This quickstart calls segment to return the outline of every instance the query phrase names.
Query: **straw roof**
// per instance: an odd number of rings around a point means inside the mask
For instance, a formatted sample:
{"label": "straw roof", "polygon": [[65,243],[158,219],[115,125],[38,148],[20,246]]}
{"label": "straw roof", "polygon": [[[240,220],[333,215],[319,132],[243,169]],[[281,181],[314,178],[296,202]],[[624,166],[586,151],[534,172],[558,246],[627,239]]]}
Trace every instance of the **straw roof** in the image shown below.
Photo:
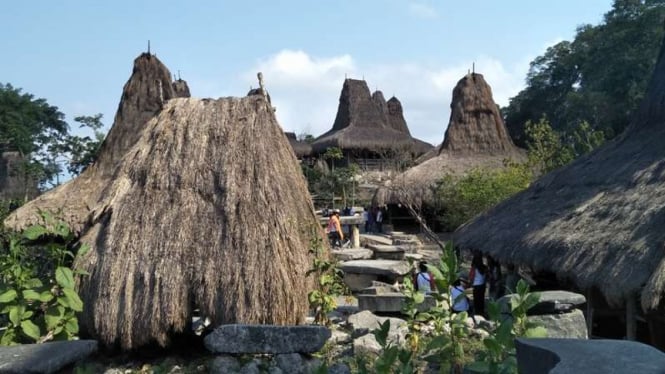
{"label": "straw roof", "polygon": [[[192,308],[196,307],[215,324],[236,323],[295,324],[303,322],[307,309],[307,293],[310,283],[304,275],[308,267],[309,230],[318,226],[299,165],[269,105],[261,95],[241,98],[204,99],[178,98],[156,102],[151,95],[158,82],[149,78],[168,70],[153,56],[140,56],[135,62],[135,70],[124,90],[116,121],[96,163],[75,179],[18,209],[6,222],[11,227],[25,227],[38,209],[55,210],[62,207],[69,222],[79,229],[81,242],[89,244],[92,248],[85,256],[76,258],[75,267],[90,273],[79,280],[79,289],[85,308],[80,318],[81,328],[106,345],[118,344],[125,349],[131,349],[154,342],[167,346],[170,333],[183,331],[191,321]],[[85,202],[70,208],[76,198]],[[123,134],[136,140],[129,142],[119,136]],[[114,165],[109,162],[113,156],[118,158]],[[103,165],[113,170],[99,170]]]}
{"label": "straw roof", "polygon": [[299,158],[305,157],[311,155],[312,151],[312,147],[309,143],[302,141],[297,140],[295,133],[291,132],[286,132],[284,133],[296,156]]}
{"label": "straw roof", "polygon": [[501,261],[528,265],[537,270],[550,271],[570,280],[583,289],[598,288],[612,304],[620,304],[627,295],[640,292],[643,309],[650,310],[662,305],[665,282],[665,171],[665,44],[661,49],[658,61],[646,95],[639,111],[624,134],[591,153],[542,177],[529,188],[476,218],[459,229],[455,235],[456,243],[464,248],[474,248],[490,254]]}
{"label": "straw roof", "polygon": [[437,150],[428,152],[421,156],[421,163],[409,169],[378,189],[374,199],[377,204],[408,202],[417,206],[431,199],[431,187],[447,174],[460,175],[476,167],[496,168],[503,167],[504,161],[508,159],[518,162],[526,161],[525,152],[514,145],[509,136],[502,118],[492,96],[491,89],[481,74],[473,73],[465,76],[457,84],[453,91],[450,119],[443,142]]}
{"label": "straw roof", "polygon": [[378,91],[372,96],[365,80],[346,79],[341,92],[337,114],[332,129],[317,138],[312,145],[314,153],[324,153],[329,147],[337,147],[348,150],[366,150],[376,152],[391,150],[405,150],[417,155],[424,153],[423,148],[431,149],[431,145],[417,140],[411,137],[408,131],[404,132],[391,127],[388,121],[388,108],[382,93]]}

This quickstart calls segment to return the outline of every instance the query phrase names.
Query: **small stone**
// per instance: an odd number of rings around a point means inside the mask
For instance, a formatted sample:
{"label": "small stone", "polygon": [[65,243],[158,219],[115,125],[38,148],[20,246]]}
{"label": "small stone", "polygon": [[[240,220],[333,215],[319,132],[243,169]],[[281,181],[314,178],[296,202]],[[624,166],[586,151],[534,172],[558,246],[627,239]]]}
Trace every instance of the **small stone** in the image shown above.
{"label": "small stone", "polygon": [[238,361],[235,357],[224,355],[222,355],[215,358],[212,362],[209,372],[210,374],[214,374],[235,373],[239,372],[241,367]]}

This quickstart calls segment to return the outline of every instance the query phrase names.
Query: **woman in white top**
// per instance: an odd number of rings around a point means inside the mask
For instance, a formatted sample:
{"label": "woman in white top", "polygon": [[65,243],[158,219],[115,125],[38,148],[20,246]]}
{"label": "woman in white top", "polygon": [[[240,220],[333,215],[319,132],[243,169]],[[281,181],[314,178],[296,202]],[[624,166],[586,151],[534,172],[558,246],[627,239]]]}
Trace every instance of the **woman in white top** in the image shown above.
{"label": "woman in white top", "polygon": [[469,277],[472,283],[473,289],[473,298],[474,314],[485,316],[485,305],[486,282],[487,268],[483,262],[482,255],[478,254],[479,255],[474,255],[471,266],[471,269]]}
{"label": "woman in white top", "polygon": [[461,280],[457,279],[453,284],[451,288],[451,296],[452,310],[454,313],[467,312],[469,311],[469,301],[465,294],[465,289],[462,285]]}
{"label": "woman in white top", "polygon": [[422,292],[426,294],[431,294],[434,290],[436,286],[434,280],[433,275],[428,271],[426,262],[421,262],[419,265],[419,272],[416,274],[414,283],[416,290]]}

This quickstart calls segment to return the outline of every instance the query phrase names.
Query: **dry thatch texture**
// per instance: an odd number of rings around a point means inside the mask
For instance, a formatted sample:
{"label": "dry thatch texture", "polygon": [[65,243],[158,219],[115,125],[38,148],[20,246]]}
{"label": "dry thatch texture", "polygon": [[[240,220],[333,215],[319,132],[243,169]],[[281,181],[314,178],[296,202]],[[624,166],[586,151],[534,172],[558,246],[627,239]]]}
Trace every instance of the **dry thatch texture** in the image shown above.
{"label": "dry thatch texture", "polygon": [[[181,96],[188,92],[174,89],[171,79],[171,74],[164,64],[153,55],[142,53],[134,62],[132,75],[123,88],[123,92],[113,125],[102,145],[97,162],[89,167],[77,178],[77,182],[70,181],[58,187],[28,203],[8,217],[5,223],[10,227],[18,229],[37,222],[37,209],[44,209],[52,211],[61,211],[62,218],[76,231],[80,232],[91,209],[104,191],[98,187],[108,185],[118,163],[128,150],[136,143],[146,122],[157,114],[162,108],[166,100]],[[186,87],[185,81],[179,81],[178,87]]]}
{"label": "dry thatch texture", "polygon": [[501,261],[528,265],[539,270],[547,270],[569,279],[583,289],[598,288],[612,304],[621,304],[627,295],[641,291],[641,301],[644,310],[656,309],[661,303],[665,285],[665,139],[665,45],[661,49],[659,60],[642,106],[632,123],[622,136],[567,166],[545,175],[525,191],[504,202],[460,228],[455,235],[456,243],[464,248],[474,248],[490,254]]}
{"label": "dry thatch texture", "polygon": [[190,90],[188,86],[187,82],[181,79],[178,79],[173,82],[172,86],[176,97],[191,97]]}
{"label": "dry thatch texture", "polygon": [[310,156],[312,152],[312,148],[310,144],[306,142],[297,140],[295,133],[291,132],[286,132],[284,133],[288,140],[297,158],[300,158]]}
{"label": "dry thatch texture", "polygon": [[[37,209],[67,209],[75,199],[85,200],[84,209],[67,217],[80,231],[80,241],[91,245],[90,253],[75,261],[75,266],[91,274],[79,279],[79,288],[85,307],[80,319],[82,329],[107,345],[119,344],[123,349],[131,349],[155,342],[167,346],[171,333],[184,330],[191,320],[192,308],[197,307],[216,324],[235,323],[297,324],[303,321],[307,310],[307,292],[311,285],[304,275],[309,266],[308,250],[311,228],[320,231],[299,165],[270,107],[261,95],[238,99],[173,99],[155,107],[159,114],[144,124],[127,122],[128,117],[119,112],[111,132],[133,131],[136,141],[124,153],[111,172],[97,170],[99,163],[66,185],[49,192],[15,212],[6,222],[16,227],[24,227]],[[154,62],[144,67],[143,56],[136,60],[143,67],[136,71],[125,87],[125,94],[145,75],[158,67]],[[101,152],[118,152],[119,146],[106,143]],[[136,102],[139,109],[146,100],[133,100],[131,95],[123,95],[123,101]],[[118,112],[128,108],[122,102]]]}
{"label": "dry thatch texture", "polygon": [[400,132],[410,135],[410,133],[403,115],[403,109],[401,103],[397,98],[393,96],[386,104],[388,123],[389,127],[394,129]]}
{"label": "dry thatch texture", "polygon": [[465,76],[457,84],[453,91],[450,119],[443,143],[437,151],[429,151],[422,156],[419,164],[408,170],[377,190],[374,200],[375,204],[406,203],[420,205],[431,199],[431,187],[447,174],[460,175],[476,167],[498,168],[504,166],[504,160],[511,160],[515,162],[522,162],[526,160],[525,152],[514,145],[511,140],[492,96],[491,89],[481,74],[472,73]]}
{"label": "dry thatch texture", "polygon": [[336,118],[332,129],[316,139],[312,145],[313,153],[324,153],[329,147],[338,147],[344,150],[370,151],[380,153],[391,151],[406,151],[418,155],[428,150],[433,146],[411,137],[408,131],[404,132],[391,128],[388,122],[388,107],[382,94],[379,90],[372,96],[365,80],[345,79],[341,94]]}

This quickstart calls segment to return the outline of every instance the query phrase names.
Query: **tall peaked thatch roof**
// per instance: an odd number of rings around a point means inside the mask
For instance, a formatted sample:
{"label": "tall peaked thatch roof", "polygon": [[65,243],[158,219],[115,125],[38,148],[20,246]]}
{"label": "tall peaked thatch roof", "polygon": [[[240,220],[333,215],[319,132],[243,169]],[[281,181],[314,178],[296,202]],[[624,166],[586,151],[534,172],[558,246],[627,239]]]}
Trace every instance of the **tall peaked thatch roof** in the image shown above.
{"label": "tall peaked thatch roof", "polygon": [[176,97],[191,97],[190,90],[186,81],[181,79],[178,79],[173,82],[172,86]]}
{"label": "tall peaked thatch roof", "polygon": [[[67,215],[69,221],[80,230],[80,241],[91,245],[91,250],[75,261],[75,266],[91,274],[80,279],[79,288],[85,307],[80,319],[83,329],[107,345],[118,343],[127,350],[154,342],[167,345],[171,333],[184,330],[191,321],[192,309],[197,308],[215,324],[234,323],[296,324],[303,321],[307,311],[307,293],[309,284],[304,274],[309,267],[308,252],[311,231],[319,228],[300,168],[270,106],[261,95],[242,98],[203,99],[177,98],[162,102],[147,122],[133,126],[135,143],[129,144],[111,171],[98,172],[99,162],[76,179],[17,210],[5,223],[22,228],[38,209],[69,209],[69,195],[87,191],[91,197],[76,195],[87,202],[82,213]],[[156,66],[154,62],[134,73],[124,92],[134,80]],[[106,144],[102,152],[118,151],[116,144]],[[112,130],[116,132],[126,122],[116,122]]]}
{"label": "tall peaked thatch roof", "polygon": [[314,153],[324,153],[329,147],[338,147],[342,149],[355,150],[383,151],[390,150],[405,150],[412,153],[421,154],[425,145],[432,146],[412,138],[408,132],[402,132],[390,127],[388,120],[388,109],[382,94],[379,90],[372,95],[365,80],[346,79],[341,92],[337,114],[332,129],[320,136],[313,142],[312,146]]}
{"label": "tall peaked thatch roof", "polygon": [[591,153],[542,177],[526,190],[504,202],[460,228],[455,235],[456,244],[466,248],[475,248],[490,254],[501,261],[530,265],[534,269],[551,271],[574,282],[577,286],[584,289],[598,288],[611,303],[620,304],[627,295],[640,292],[644,310],[653,309],[662,304],[665,285],[665,138],[665,47],[664,43],[646,95],[639,111],[624,134]]}
{"label": "tall peaked thatch roof", "polygon": [[38,221],[36,215],[37,209],[62,210],[61,217],[77,231],[81,230],[84,220],[103,192],[95,187],[100,184],[105,184],[100,180],[109,180],[113,175],[117,164],[128,150],[136,143],[146,122],[155,116],[163,107],[166,101],[184,94],[184,92],[175,90],[171,80],[171,74],[164,64],[154,55],[143,53],[134,60],[132,75],[124,86],[114,122],[101,147],[97,160],[77,178],[78,182],[69,181],[38,197],[10,216],[6,222],[11,227],[20,228]]}
{"label": "tall peaked thatch roof", "polygon": [[403,115],[403,109],[401,103],[397,98],[393,96],[386,104],[386,108],[389,128],[390,127],[396,130],[410,135],[410,133],[405,119]]}
{"label": "tall peaked thatch roof", "polygon": [[465,76],[459,81],[453,91],[450,119],[443,142],[436,153],[427,153],[423,162],[409,169],[389,182],[377,191],[375,198],[377,204],[408,202],[417,205],[431,198],[430,187],[447,174],[460,175],[476,167],[500,168],[507,158],[520,163],[526,159],[525,152],[514,145],[509,137],[504,123],[492,96],[492,90],[481,74],[473,73]]}

